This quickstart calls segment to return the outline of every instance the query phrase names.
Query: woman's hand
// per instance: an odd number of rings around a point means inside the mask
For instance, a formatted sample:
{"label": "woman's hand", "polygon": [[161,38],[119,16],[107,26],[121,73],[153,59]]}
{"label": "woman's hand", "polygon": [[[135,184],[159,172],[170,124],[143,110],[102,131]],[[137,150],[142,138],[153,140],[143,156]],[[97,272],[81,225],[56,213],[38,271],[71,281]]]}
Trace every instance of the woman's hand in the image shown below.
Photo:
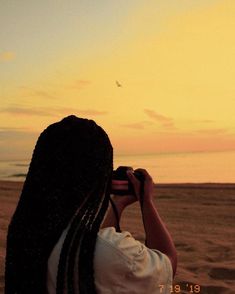
{"label": "woman's hand", "polygon": [[136,196],[134,195],[121,195],[123,196],[117,195],[113,195],[112,198],[113,201],[116,206],[118,206],[118,208],[124,209],[126,207],[130,205],[138,200]]}
{"label": "woman's hand", "polygon": [[[110,196],[112,201],[115,206],[115,208],[111,207],[109,207],[105,218],[101,227],[103,228],[108,227],[114,227],[118,230],[120,229],[119,224],[121,217],[122,213],[125,208],[138,200],[136,196],[134,195],[123,195],[121,196],[119,195],[114,194]],[[116,215],[115,213],[116,210]]]}
{"label": "woman's hand", "polygon": [[[140,169],[136,169],[135,171],[140,172],[144,177],[144,187],[143,203],[150,202],[152,202],[153,197],[154,193],[154,183],[151,176],[150,176],[148,172],[144,169],[138,168]],[[134,188],[135,194],[137,199],[141,202],[141,198],[140,191],[141,184],[140,182],[135,176],[133,172],[134,171],[129,170],[127,172],[128,177],[132,184]]]}

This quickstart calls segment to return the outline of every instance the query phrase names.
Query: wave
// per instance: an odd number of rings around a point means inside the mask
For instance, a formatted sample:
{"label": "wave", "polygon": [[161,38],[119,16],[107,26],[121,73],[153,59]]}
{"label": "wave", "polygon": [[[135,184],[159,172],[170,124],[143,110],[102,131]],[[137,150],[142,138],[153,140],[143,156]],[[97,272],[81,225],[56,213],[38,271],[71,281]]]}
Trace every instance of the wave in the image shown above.
{"label": "wave", "polygon": [[7,177],[12,177],[10,178],[15,177],[24,177],[25,178],[27,174],[23,173],[15,173],[17,174],[13,174]]}

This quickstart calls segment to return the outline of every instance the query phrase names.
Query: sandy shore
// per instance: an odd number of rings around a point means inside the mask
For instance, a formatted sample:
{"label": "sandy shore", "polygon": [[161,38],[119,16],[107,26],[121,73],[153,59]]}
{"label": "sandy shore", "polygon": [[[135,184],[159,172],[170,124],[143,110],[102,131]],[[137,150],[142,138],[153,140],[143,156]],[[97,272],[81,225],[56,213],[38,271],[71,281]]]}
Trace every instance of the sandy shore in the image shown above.
{"label": "sandy shore", "polygon": [[[235,184],[166,184],[155,187],[156,194],[155,199],[159,212],[173,237],[178,253],[178,267],[174,282],[174,293],[227,294],[235,293],[235,201]],[[1,181],[0,186],[0,293],[4,293],[4,272],[5,242],[7,229],[11,216],[16,206],[22,187],[22,183],[16,182],[7,182]],[[122,229],[128,230],[139,240],[144,240],[144,233],[138,205],[134,205],[128,208],[124,214],[122,221]]]}

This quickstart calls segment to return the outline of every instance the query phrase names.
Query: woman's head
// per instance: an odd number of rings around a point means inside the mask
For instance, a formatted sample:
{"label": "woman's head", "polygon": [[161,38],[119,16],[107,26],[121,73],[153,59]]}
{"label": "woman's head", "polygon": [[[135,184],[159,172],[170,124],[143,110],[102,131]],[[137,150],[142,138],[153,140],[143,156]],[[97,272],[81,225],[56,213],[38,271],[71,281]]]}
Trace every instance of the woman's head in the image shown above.
{"label": "woman's head", "polygon": [[62,208],[74,209],[74,206],[78,206],[90,192],[94,188],[101,187],[104,182],[106,182],[112,171],[112,147],[108,137],[104,130],[100,127],[92,120],[84,119],[73,116],[68,116],[59,122],[52,124],[40,135],[36,145],[28,174],[26,180],[26,185],[32,185],[34,189],[37,186],[37,191],[32,195],[30,195],[31,199],[36,198],[36,192],[40,198],[39,200],[41,203],[41,195],[46,191],[50,191],[49,200],[55,202],[54,205],[61,204],[61,201],[65,202]]}
{"label": "woman's head", "polygon": [[[6,267],[6,288],[9,294],[15,292],[30,291],[37,286],[38,292],[45,290],[47,260],[53,247],[63,231],[72,219],[71,228],[62,251],[62,255],[59,270],[60,282],[58,282],[58,292],[73,287],[74,280],[64,284],[66,274],[75,267],[73,259],[69,252],[77,246],[83,256],[80,260],[80,267],[85,255],[87,257],[89,266],[86,275],[92,279],[92,261],[96,235],[108,204],[110,181],[113,168],[112,162],[113,152],[111,144],[107,135],[104,130],[91,120],[79,118],[75,116],[69,116],[58,122],[53,124],[41,133],[34,150],[32,159],[20,199],[8,230],[8,237]],[[85,245],[89,247],[88,254],[82,254]],[[80,289],[85,288],[81,284]],[[82,269],[81,274],[85,274]]]}

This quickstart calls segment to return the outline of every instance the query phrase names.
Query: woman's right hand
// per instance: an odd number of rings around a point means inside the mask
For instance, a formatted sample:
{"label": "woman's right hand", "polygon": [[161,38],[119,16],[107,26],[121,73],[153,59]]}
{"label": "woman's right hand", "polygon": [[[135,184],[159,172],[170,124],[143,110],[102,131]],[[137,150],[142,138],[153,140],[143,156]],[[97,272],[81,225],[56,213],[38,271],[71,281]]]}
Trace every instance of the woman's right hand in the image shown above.
{"label": "woman's right hand", "polygon": [[127,175],[133,186],[134,187],[135,195],[140,202],[142,201],[143,204],[147,202],[152,202],[154,193],[154,183],[151,176],[150,175],[145,169],[139,168],[134,171],[141,173],[143,175],[144,179],[144,186],[143,199],[141,200],[140,190],[141,186],[141,185],[140,181],[136,178],[133,171],[129,170],[127,171]]}

